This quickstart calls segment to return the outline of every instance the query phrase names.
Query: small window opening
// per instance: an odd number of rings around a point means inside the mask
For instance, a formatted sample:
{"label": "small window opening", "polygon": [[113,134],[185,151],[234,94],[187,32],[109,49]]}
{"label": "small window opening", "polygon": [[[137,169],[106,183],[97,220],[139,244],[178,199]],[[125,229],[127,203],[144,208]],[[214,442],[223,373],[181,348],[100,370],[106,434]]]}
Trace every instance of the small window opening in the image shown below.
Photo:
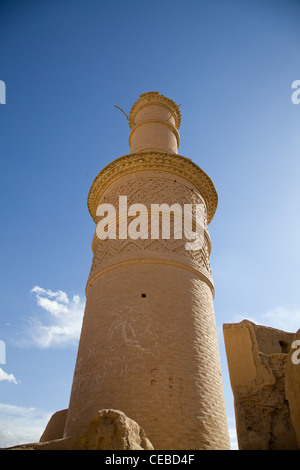
{"label": "small window opening", "polygon": [[142,298],[146,298],[146,294],[144,293],[142,293],[141,296]]}

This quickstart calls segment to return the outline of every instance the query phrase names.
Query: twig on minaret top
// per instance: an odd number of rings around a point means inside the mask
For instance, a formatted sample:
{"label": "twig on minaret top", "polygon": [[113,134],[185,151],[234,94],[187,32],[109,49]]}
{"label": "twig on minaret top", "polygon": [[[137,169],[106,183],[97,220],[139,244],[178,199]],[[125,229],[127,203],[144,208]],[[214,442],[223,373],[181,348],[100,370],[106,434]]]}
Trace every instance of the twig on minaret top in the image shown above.
{"label": "twig on minaret top", "polygon": [[115,105],[113,106],[117,108],[120,110],[121,110],[121,112],[125,115],[127,120],[129,121],[129,125],[132,124],[134,124],[134,122],[132,122],[125,112],[119,107]]}

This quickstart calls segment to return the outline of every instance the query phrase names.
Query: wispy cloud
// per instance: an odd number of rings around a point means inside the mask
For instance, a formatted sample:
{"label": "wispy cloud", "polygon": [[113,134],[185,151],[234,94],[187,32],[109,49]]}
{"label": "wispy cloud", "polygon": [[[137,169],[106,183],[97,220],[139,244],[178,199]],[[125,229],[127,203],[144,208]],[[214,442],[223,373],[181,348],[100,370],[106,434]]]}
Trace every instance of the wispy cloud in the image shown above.
{"label": "wispy cloud", "polygon": [[38,442],[52,413],[39,410],[35,408],[29,408],[0,403],[0,447],[8,447],[30,442]]}
{"label": "wispy cloud", "polygon": [[77,344],[80,334],[85,304],[85,301],[76,294],[71,298],[64,292],[60,290],[54,291],[36,286],[30,292],[35,295],[37,304],[41,309],[39,313],[33,316],[28,319],[28,325],[25,329],[25,333],[22,338],[18,340],[18,346],[34,346],[43,349],[53,347],[64,347]]}
{"label": "wispy cloud", "polygon": [[300,306],[290,305],[283,306],[278,306],[271,309],[262,315],[262,319],[265,325],[269,326],[289,332],[296,332],[300,327]]}
{"label": "wispy cloud", "polygon": [[1,368],[0,369],[0,381],[6,381],[11,382],[16,384],[21,383],[17,381],[13,374],[9,374],[6,372]]}
{"label": "wispy cloud", "polygon": [[287,304],[285,305],[277,306],[273,307],[268,310],[264,312],[258,312],[254,315],[252,314],[243,313],[239,315],[235,315],[231,322],[234,323],[238,323],[243,320],[246,319],[258,325],[266,326],[281,330],[287,332],[296,333],[300,326],[300,305],[291,305]]}
{"label": "wispy cloud", "polygon": [[235,418],[228,418],[228,427],[230,444],[231,450],[238,450],[237,432],[236,431]]}
{"label": "wispy cloud", "polygon": [[67,313],[68,309],[67,305],[70,303],[69,299],[66,293],[60,290],[55,292],[48,289],[44,289],[36,285],[30,292],[36,294],[37,304],[50,313],[55,316],[57,316],[63,313]]}

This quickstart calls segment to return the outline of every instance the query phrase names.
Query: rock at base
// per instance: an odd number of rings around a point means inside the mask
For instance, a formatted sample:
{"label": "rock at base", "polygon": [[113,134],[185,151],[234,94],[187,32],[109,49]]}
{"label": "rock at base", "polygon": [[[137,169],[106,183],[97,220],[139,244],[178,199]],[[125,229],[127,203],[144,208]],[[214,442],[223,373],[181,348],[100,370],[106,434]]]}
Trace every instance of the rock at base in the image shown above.
{"label": "rock at base", "polygon": [[129,418],[122,412],[118,410],[109,409],[105,409],[99,411],[89,423],[85,430],[79,436],[63,438],[45,442],[33,443],[26,444],[7,448],[7,450],[155,450],[147,437],[145,432],[136,422]]}

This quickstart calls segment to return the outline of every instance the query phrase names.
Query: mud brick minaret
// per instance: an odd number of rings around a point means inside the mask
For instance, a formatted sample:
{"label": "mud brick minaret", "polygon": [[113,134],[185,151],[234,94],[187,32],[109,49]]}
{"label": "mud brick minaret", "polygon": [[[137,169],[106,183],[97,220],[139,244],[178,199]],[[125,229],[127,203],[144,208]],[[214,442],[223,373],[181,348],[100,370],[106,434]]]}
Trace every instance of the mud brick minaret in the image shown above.
{"label": "mud brick minaret", "polygon": [[204,242],[199,250],[186,250],[185,239],[121,238],[101,240],[95,233],[92,246],[94,256],[86,290],[87,299],[65,430],[65,437],[79,433],[98,410],[110,408],[120,410],[142,427],[155,448],[167,450],[229,449],[229,441],[213,302],[214,288],[209,261],[211,245],[207,228],[217,208],[217,193],[211,180],[191,159],[178,155],[181,116],[178,105],[157,92],[149,92],[141,95],[132,108],[128,118],[130,129],[129,141],[130,153],[115,160],[102,170],[94,180],[88,198],[89,212],[97,225],[98,219],[96,214],[99,204],[109,203],[117,208],[120,195],[127,197],[128,205],[139,203],[150,209],[151,204],[203,204],[205,209]]}

